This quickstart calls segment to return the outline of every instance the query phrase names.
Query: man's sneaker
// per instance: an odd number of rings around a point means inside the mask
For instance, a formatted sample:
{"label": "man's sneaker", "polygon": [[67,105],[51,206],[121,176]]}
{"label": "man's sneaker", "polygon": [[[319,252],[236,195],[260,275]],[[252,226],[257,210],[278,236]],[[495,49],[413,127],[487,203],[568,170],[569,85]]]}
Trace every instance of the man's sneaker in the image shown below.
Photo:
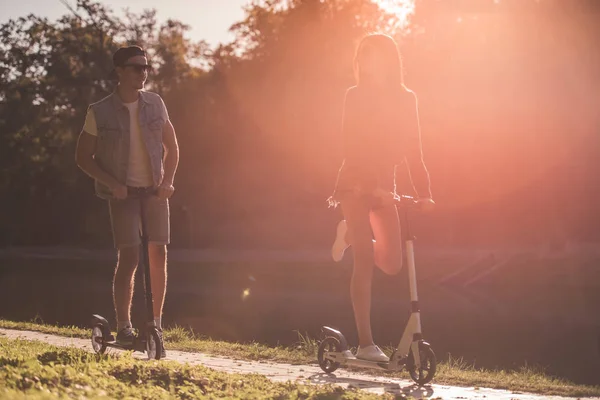
{"label": "man's sneaker", "polygon": [[346,241],[346,236],[348,229],[346,221],[342,219],[338,224],[336,231],[336,238],[332,247],[331,251],[332,257],[335,262],[338,262],[342,260],[345,250],[350,246]]}
{"label": "man's sneaker", "polygon": [[132,346],[135,339],[135,335],[132,327],[128,327],[121,329],[118,333],[116,339],[116,343],[120,344],[122,346]]}
{"label": "man's sneaker", "polygon": [[161,338],[161,358],[166,358],[166,351],[164,345],[164,339],[163,332],[161,328],[159,328],[158,331],[159,335]]}
{"label": "man's sneaker", "polygon": [[378,346],[374,345],[363,347],[359,347],[356,356],[356,358],[363,360],[377,362],[389,362],[389,358],[384,354]]}

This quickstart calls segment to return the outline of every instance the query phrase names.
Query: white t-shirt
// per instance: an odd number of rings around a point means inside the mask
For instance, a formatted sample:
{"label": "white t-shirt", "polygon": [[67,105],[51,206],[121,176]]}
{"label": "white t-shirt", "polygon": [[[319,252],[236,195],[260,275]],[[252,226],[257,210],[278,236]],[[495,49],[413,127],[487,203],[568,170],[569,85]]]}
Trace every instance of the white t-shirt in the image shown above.
{"label": "white t-shirt", "polygon": [[[152,169],[149,155],[144,141],[141,132],[139,124],[139,100],[132,103],[122,103],[128,108],[130,115],[130,144],[128,173],[126,185],[134,187],[148,187],[153,185]],[[97,127],[93,110],[90,108],[86,116],[83,130],[92,135],[97,136]]]}

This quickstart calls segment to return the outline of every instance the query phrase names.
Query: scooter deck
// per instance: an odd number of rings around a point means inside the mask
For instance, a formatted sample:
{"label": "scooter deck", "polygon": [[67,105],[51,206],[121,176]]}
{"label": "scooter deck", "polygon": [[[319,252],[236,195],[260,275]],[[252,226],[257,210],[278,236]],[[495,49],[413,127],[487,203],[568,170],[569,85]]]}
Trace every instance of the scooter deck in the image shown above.
{"label": "scooter deck", "polygon": [[134,342],[133,344],[129,345],[125,345],[121,344],[116,341],[107,341],[109,342],[104,342],[102,343],[108,347],[114,348],[122,350],[132,351],[139,351],[144,352],[146,348],[144,343],[138,343]]}
{"label": "scooter deck", "polygon": [[366,360],[355,358],[346,358],[343,354],[339,353],[334,353],[340,356],[339,360],[336,356],[336,362],[339,362],[342,366],[351,367],[358,367],[375,369],[391,371],[399,371],[404,369],[406,363],[405,360],[392,360],[385,362],[381,362]]}
{"label": "scooter deck", "polygon": [[386,370],[390,370],[390,362],[380,362],[365,360],[354,358],[350,359],[350,358],[345,361],[344,365],[349,366],[366,368]]}
{"label": "scooter deck", "polygon": [[103,343],[109,347],[111,347],[116,348],[124,350],[133,350],[134,346],[133,344],[131,345],[125,345],[115,342],[117,341],[112,341],[110,342],[105,342]]}

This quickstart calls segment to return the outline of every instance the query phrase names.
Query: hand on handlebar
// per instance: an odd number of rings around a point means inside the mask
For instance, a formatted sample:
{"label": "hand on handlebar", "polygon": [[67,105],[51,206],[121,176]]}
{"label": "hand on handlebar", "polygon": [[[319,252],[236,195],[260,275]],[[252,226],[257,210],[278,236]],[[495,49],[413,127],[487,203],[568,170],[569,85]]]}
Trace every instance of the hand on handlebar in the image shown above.
{"label": "hand on handlebar", "polygon": [[387,191],[381,188],[376,188],[373,192],[372,194],[380,203],[382,207],[394,205],[397,201],[393,193],[389,191]]}
{"label": "hand on handlebar", "polygon": [[173,194],[175,189],[174,189],[173,185],[165,183],[164,183],[157,187],[157,196],[161,199],[169,199]]}
{"label": "hand on handlebar", "polygon": [[424,212],[428,212],[432,211],[435,207],[435,202],[430,198],[420,198],[416,200],[416,206],[419,210]]}
{"label": "hand on handlebar", "polygon": [[117,199],[121,200],[126,199],[128,195],[128,191],[127,186],[122,184],[118,182],[115,182],[110,188],[111,191],[114,198]]}
{"label": "hand on handlebar", "polygon": [[[431,212],[435,207],[435,203],[432,198],[428,197],[415,198],[411,196],[403,195],[398,195],[380,188],[376,188],[371,194],[374,198],[378,200],[378,204],[383,207],[388,206],[396,205],[405,207],[414,208],[422,212]],[[359,185],[354,187],[354,192],[358,195],[365,193]]]}

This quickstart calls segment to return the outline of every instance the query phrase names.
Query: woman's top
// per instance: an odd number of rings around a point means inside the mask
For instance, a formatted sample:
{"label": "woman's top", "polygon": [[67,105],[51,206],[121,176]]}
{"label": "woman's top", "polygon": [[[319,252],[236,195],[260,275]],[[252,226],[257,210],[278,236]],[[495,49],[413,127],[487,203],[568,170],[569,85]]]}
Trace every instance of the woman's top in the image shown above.
{"label": "woman's top", "polygon": [[349,88],[346,93],[342,128],[344,160],[339,172],[336,193],[353,190],[358,187],[363,191],[371,191],[378,187],[395,192],[394,167],[407,161],[413,185],[419,197],[431,197],[429,176],[423,161],[418,114],[417,99],[413,92],[403,87],[399,90],[387,91],[360,86]]}

